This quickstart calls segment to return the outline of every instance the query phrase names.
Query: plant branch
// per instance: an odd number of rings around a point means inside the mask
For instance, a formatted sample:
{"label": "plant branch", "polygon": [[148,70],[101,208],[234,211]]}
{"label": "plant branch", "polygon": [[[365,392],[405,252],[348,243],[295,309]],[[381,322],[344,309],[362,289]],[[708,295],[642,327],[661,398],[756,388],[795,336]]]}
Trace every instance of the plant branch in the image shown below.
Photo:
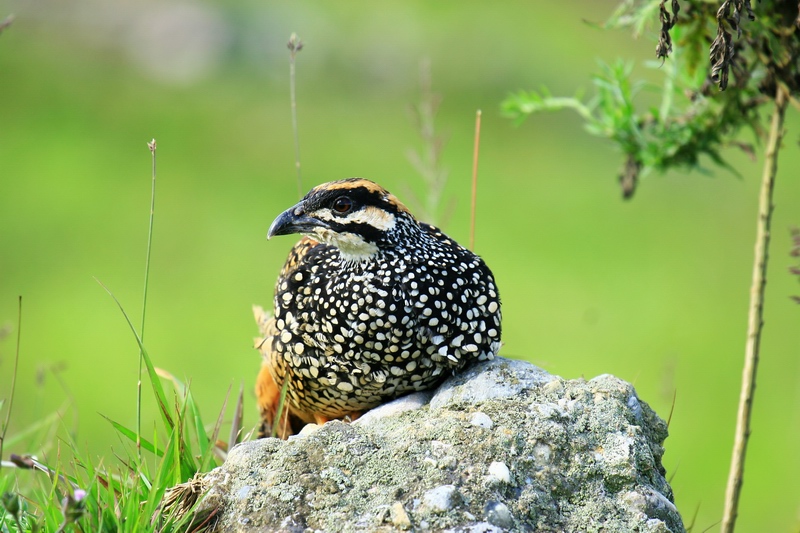
{"label": "plant branch", "polygon": [[771,220],[773,208],[772,198],[777,170],[777,164],[783,132],[784,117],[789,98],[785,89],[779,84],[776,89],[775,104],[765,156],[765,163],[760,194],[751,295],[749,308],[747,341],[734,444],[725,501],[725,506],[721,529],[722,533],[733,533],[738,510],[738,506],[743,480],[745,457],[750,431],[750,425],[760,347],[760,341],[763,325],[763,314]]}

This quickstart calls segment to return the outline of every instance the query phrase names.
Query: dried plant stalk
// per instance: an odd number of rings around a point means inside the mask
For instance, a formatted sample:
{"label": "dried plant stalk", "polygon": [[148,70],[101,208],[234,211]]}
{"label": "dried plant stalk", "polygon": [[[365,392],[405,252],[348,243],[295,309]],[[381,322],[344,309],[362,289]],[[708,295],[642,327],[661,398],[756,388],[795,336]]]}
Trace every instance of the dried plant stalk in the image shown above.
{"label": "dried plant stalk", "polygon": [[743,481],[745,457],[750,431],[750,425],[763,322],[763,313],[771,220],[773,208],[772,198],[777,170],[777,162],[783,131],[784,117],[789,98],[784,89],[778,86],[765,158],[765,163],[760,194],[752,285],[745,358],[737,419],[736,431],[725,501],[725,506],[721,529],[722,533],[733,533],[738,511],[738,505]]}

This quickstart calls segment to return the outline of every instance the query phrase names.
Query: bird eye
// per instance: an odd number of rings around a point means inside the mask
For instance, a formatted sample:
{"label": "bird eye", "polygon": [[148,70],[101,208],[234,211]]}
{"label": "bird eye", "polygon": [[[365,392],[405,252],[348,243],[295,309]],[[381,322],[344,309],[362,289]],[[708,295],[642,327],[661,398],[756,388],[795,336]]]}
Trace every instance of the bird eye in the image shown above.
{"label": "bird eye", "polygon": [[336,212],[340,214],[344,214],[350,211],[352,207],[353,203],[351,199],[345,196],[341,196],[334,200],[332,207]]}

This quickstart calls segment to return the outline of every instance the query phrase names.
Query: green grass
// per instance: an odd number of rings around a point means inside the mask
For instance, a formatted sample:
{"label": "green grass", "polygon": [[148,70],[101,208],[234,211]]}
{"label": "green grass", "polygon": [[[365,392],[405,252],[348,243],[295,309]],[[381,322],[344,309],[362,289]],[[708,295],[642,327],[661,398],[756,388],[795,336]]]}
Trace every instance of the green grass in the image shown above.
{"label": "green grass", "polygon": [[[35,467],[27,469],[21,467],[29,458],[15,459],[16,471],[0,478],[0,491],[3,495],[3,508],[0,512],[1,531],[60,531],[70,525],[77,531],[109,532],[114,531],[191,531],[211,516],[207,513],[199,517],[190,512],[167,513],[160,507],[167,488],[191,481],[196,473],[204,472],[217,465],[216,438],[221,427],[222,413],[209,435],[197,405],[187,387],[172,377],[175,388],[175,401],[169,403],[157,377],[152,391],[162,406],[164,442],[159,442],[156,431],[152,439],[140,438],[144,455],[138,453],[136,432],[109,420],[121,438],[130,440],[115,449],[112,461],[98,459],[79,449],[75,442],[64,440],[58,442],[54,456],[35,461]],[[143,355],[148,371],[157,372],[144,349]]]}
{"label": "green grass", "polygon": [[[153,171],[143,294],[142,323],[138,332],[120,302],[108,288],[98,281],[117,305],[139,348],[139,376],[136,401],[136,429],[131,429],[103,415],[121,439],[121,451],[112,451],[114,459],[109,466],[106,458],[95,459],[80,448],[67,431],[56,443],[55,456],[39,458],[13,455],[1,467],[15,470],[15,475],[0,476],[0,531],[11,533],[72,530],[84,532],[157,531],[166,533],[200,531],[213,522],[216,509],[195,512],[198,491],[185,489],[197,481],[196,475],[211,470],[226,453],[217,443],[227,405],[227,397],[213,427],[209,431],[189,386],[167,371],[155,367],[142,339],[145,324],[155,200],[155,142],[152,143]],[[38,425],[6,440],[13,405],[21,337],[22,300],[20,296],[16,353],[10,397],[0,403],[0,413],[5,412],[5,419],[0,429],[0,458],[5,444],[15,445],[28,433],[35,433]],[[144,366],[161,419],[161,431],[155,430],[151,440],[142,435],[142,370]],[[230,446],[238,442],[240,422],[232,424]],[[172,383],[173,397],[168,396],[162,381]],[[235,417],[240,420],[242,398],[240,394]],[[56,425],[58,416],[45,419],[45,425]]]}
{"label": "green grass", "polygon": [[[12,456],[12,460],[3,464],[5,475],[0,478],[2,505],[0,509],[0,532],[62,531],[69,527],[85,532],[149,531],[177,532],[202,530],[202,526],[213,521],[213,510],[195,514],[192,506],[181,508],[180,502],[161,506],[167,489],[192,481],[196,474],[211,470],[225,454],[217,442],[226,409],[227,401],[210,431],[188,386],[174,376],[154,366],[146,349],[121,304],[120,309],[139,345],[142,359],[152,386],[152,393],[161,414],[161,431],[154,431],[152,439],[148,439],[112,419],[107,419],[120,438],[121,444],[113,453],[113,461],[93,457],[68,438],[69,432],[56,443],[55,453],[40,459]],[[170,397],[164,389],[162,380],[172,383],[175,393]],[[7,445],[15,445],[24,435],[9,438]],[[179,500],[183,496],[178,492],[172,495]],[[10,410],[10,402],[0,406]],[[8,468],[13,468],[14,474],[8,475]],[[54,418],[48,424],[58,424]]]}

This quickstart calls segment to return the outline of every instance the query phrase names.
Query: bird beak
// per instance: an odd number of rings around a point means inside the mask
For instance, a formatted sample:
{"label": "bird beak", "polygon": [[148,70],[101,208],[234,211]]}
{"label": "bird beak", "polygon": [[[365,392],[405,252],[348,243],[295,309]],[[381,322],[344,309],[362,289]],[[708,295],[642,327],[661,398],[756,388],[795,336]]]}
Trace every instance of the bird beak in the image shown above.
{"label": "bird beak", "polygon": [[328,224],[319,219],[307,216],[304,210],[303,202],[301,202],[280,214],[272,223],[268,231],[267,240],[277,235],[283,235],[301,233],[311,233],[317,227],[329,228]]}

